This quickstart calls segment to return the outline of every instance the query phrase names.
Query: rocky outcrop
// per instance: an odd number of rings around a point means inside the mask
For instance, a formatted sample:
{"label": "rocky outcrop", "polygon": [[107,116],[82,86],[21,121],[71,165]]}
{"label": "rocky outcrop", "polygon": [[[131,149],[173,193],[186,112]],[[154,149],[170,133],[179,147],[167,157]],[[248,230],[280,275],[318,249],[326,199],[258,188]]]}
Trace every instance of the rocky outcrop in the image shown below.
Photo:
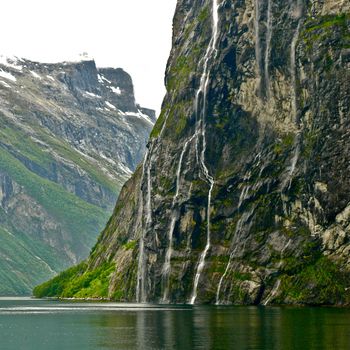
{"label": "rocky outcrop", "polygon": [[98,69],[93,60],[52,64],[44,64],[22,59],[0,56],[0,260],[0,295],[28,294],[34,286],[67,267],[78,262],[87,256],[96,238],[112,211],[121,187],[130,176],[144,155],[146,143],[155,120],[155,112],[136,105],[131,77],[121,69],[106,68]]}
{"label": "rocky outcrop", "polygon": [[[349,46],[350,6],[347,1],[253,1],[179,0],[174,19],[173,45],[166,72],[167,93],[161,115],[152,132],[143,164],[124,187],[113,215],[83,269],[73,273],[69,280],[82,279],[108,262],[116,264],[107,289],[100,293],[116,300],[230,304],[350,304],[349,254],[350,242],[349,117]],[[51,290],[52,295],[69,295],[73,292],[65,288],[67,281],[57,278],[55,284],[63,281],[59,292]],[[36,290],[38,295],[50,295],[51,281]]]}

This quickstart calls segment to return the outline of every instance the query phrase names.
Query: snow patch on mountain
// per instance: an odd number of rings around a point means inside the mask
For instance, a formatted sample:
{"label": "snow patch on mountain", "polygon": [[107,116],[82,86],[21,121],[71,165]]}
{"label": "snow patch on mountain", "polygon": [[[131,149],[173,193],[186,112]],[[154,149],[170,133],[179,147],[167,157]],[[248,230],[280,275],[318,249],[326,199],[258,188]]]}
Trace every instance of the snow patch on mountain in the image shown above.
{"label": "snow patch on mountain", "polygon": [[23,66],[18,63],[19,62],[23,60],[15,56],[10,56],[0,55],[0,64],[1,64],[10,68],[15,69],[22,72]]}
{"label": "snow patch on mountain", "polygon": [[118,110],[117,109],[114,105],[107,101],[105,101],[105,104],[110,108],[114,110]]}
{"label": "snow patch on mountain", "polygon": [[85,91],[85,94],[91,97],[96,98],[101,98],[101,96],[95,94],[87,91]]}
{"label": "snow patch on mountain", "polygon": [[11,74],[11,73],[3,71],[4,70],[0,70],[0,77],[3,77],[4,78],[12,81],[15,82],[17,81],[16,77]]}
{"label": "snow patch on mountain", "polygon": [[110,88],[112,91],[113,92],[118,95],[122,95],[120,94],[122,93],[120,88],[118,87],[114,88],[116,87],[110,86]]}
{"label": "snow patch on mountain", "polygon": [[11,88],[11,86],[5,82],[4,81],[0,81],[0,83],[4,86],[8,88]]}
{"label": "snow patch on mountain", "polygon": [[31,75],[35,78],[41,80],[42,79],[40,75],[35,72],[30,70]]}
{"label": "snow patch on mountain", "polygon": [[111,84],[111,81],[104,77],[103,75],[99,74],[98,75],[98,81],[101,83],[107,82],[107,83]]}
{"label": "snow patch on mountain", "polygon": [[131,116],[136,117],[142,119],[143,119],[149,123],[153,125],[153,123],[151,119],[150,119],[148,115],[145,114],[141,111],[139,109],[137,113],[133,112],[125,112],[124,114],[127,116]]}

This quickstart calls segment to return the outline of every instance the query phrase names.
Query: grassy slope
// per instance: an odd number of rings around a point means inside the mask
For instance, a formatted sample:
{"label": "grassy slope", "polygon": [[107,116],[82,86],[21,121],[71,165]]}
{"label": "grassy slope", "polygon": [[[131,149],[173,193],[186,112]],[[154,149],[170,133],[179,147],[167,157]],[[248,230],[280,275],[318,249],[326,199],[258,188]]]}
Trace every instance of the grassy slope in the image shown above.
{"label": "grassy slope", "polygon": [[63,158],[71,161],[83,170],[94,180],[113,193],[119,193],[120,188],[117,188],[116,183],[99,170],[96,165],[89,161],[71,147],[68,143],[63,140],[60,140],[52,136],[46,131],[36,125],[32,127],[40,140],[45,143],[50,147],[51,151],[49,151],[32,140],[28,134],[13,124],[6,118],[3,119],[0,112],[0,120],[1,124],[0,133],[0,142],[7,145],[23,156],[45,169],[48,169],[51,163],[56,161],[55,160],[52,155],[52,151],[54,152]]}
{"label": "grassy slope", "polygon": [[73,230],[80,237],[89,235],[86,229],[90,227],[102,224],[107,217],[103,210],[82,200],[65,190],[57,184],[41,177],[28,170],[23,164],[4,149],[0,149],[0,169],[7,174],[17,183],[25,188],[28,195],[34,199],[50,213],[54,217],[67,228]]}
{"label": "grassy slope", "polygon": [[53,297],[57,296],[62,297],[67,297],[84,298],[88,297],[95,298],[108,298],[108,293],[109,281],[111,273],[115,270],[115,263],[107,263],[92,271],[86,271],[87,267],[86,263],[83,262],[78,265],[71,268],[63,272],[58,276],[49,281],[42,284],[36,287],[33,292],[34,296],[39,297]]}
{"label": "grassy slope", "polygon": [[18,238],[9,231],[1,227],[0,228],[0,254],[1,258],[0,273],[0,295],[11,295],[15,292],[17,294],[23,294],[28,293],[28,289],[32,287],[34,281],[42,281],[49,275],[53,275],[48,266],[39,259],[35,254],[35,253],[26,248],[26,244],[19,238]]}
{"label": "grassy slope", "polygon": [[[59,185],[40,176],[27,169],[25,165],[12,154],[8,149],[15,149],[16,153],[36,164],[45,170],[55,161],[52,155],[9,122],[3,118],[0,133],[0,171],[7,174],[10,178],[23,187],[25,192],[69,232],[73,234],[72,241],[73,249],[81,251],[81,246],[92,246],[96,239],[96,233],[102,229],[108,218],[109,213],[94,205],[88,203],[67,191]],[[67,261],[56,251],[40,240],[29,236],[25,232],[21,232],[11,225],[11,218],[7,217],[8,214],[0,211],[0,256],[1,260],[0,269],[0,295],[17,293],[21,294],[30,292],[34,285],[42,282],[53,275],[49,267],[40,261],[36,256],[48,262],[52,269],[59,271],[67,267]],[[56,153],[68,160],[73,162],[89,174],[89,176],[102,186],[116,193],[118,190],[111,180],[99,172],[97,168],[64,142],[57,140],[41,131],[41,137]]]}

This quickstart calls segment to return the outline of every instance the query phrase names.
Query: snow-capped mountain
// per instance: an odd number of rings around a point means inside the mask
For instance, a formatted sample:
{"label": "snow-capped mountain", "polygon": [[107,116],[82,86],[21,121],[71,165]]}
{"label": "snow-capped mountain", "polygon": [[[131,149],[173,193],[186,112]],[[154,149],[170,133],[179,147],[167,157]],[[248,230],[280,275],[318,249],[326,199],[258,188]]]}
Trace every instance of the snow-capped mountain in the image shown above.
{"label": "snow-capped mountain", "polygon": [[52,64],[39,63],[15,57],[0,56],[0,273],[1,279],[0,294],[26,293],[30,291],[33,285],[86,256],[111,212],[122,184],[128,179],[143,156],[147,139],[155,121],[155,111],[137,105],[135,101],[132,78],[120,68],[97,68],[93,60],[83,58],[77,61]]}

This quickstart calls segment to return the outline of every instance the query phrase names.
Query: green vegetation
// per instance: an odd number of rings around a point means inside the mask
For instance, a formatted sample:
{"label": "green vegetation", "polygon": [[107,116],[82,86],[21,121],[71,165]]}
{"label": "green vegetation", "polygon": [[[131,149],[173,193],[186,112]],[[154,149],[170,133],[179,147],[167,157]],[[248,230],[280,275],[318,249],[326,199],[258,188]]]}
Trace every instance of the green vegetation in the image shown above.
{"label": "green vegetation", "polygon": [[208,19],[210,15],[210,11],[208,6],[205,6],[200,13],[198,17],[198,21],[201,22],[203,22]]}
{"label": "green vegetation", "polygon": [[[35,281],[38,283],[45,280],[48,276],[52,276],[53,274],[49,269],[47,265],[40,260],[31,252],[26,248],[26,244],[22,239],[17,237],[10,231],[1,227],[0,228],[0,254],[1,258],[0,277],[1,282],[0,287],[0,295],[10,295],[14,293],[21,295],[27,294],[34,285]],[[23,273],[14,274],[13,271],[20,271]]]}
{"label": "green vegetation", "polygon": [[156,124],[152,131],[151,135],[152,139],[158,137],[165,121],[165,115],[168,114],[167,121],[167,126],[165,130],[166,133],[170,133],[170,137],[174,138],[180,135],[182,131],[186,128],[188,120],[188,113],[189,109],[193,102],[190,100],[186,101],[179,103],[174,103],[169,107],[164,107],[159,119]]}
{"label": "green vegetation", "polygon": [[282,294],[279,298],[287,299],[294,303],[332,304],[341,302],[350,302],[350,295],[346,291],[350,281],[348,274],[342,272],[337,265],[327,257],[322,256],[312,264],[305,266],[298,274],[292,275],[283,275],[281,279],[281,286]]}
{"label": "green vegetation", "polygon": [[189,81],[190,75],[195,73],[197,70],[198,63],[200,59],[203,49],[200,44],[193,47],[191,51],[188,55],[184,56],[179,56],[174,62],[168,75],[167,83],[167,87],[168,91],[176,90],[180,91],[185,88]]}
{"label": "green vegetation", "polygon": [[310,32],[319,29],[324,29],[329,28],[335,26],[347,27],[348,26],[347,22],[350,21],[350,14],[348,13],[342,13],[344,14],[334,15],[329,15],[321,17],[321,19],[311,20],[307,23],[307,27],[306,31]]}
{"label": "green vegetation", "polygon": [[158,137],[161,131],[163,126],[166,121],[166,116],[169,105],[167,104],[166,103],[162,110],[160,115],[155,124],[153,128],[150,136],[151,138],[155,138]]}
{"label": "green vegetation", "polygon": [[[319,44],[324,41],[327,41],[327,38],[334,38],[331,48],[333,49],[340,48],[350,48],[350,32],[349,28],[350,18],[350,13],[344,13],[337,15],[329,15],[307,21],[305,25],[306,28],[303,32],[301,36],[308,51],[312,51],[314,47],[319,48]],[[331,64],[330,57],[324,57],[325,61],[326,69],[330,69]]]}
{"label": "green vegetation", "polygon": [[4,149],[0,148],[0,168],[12,178],[17,183],[25,188],[27,193],[48,211],[54,217],[62,223],[68,228],[76,232],[80,240],[82,236],[87,236],[88,230],[94,227],[102,227],[108,216],[102,209],[98,207],[85,202],[74,195],[68,192],[58,185],[35,174],[28,170],[23,164]]}
{"label": "green vegetation", "polygon": [[211,275],[215,273],[220,273],[221,276],[224,273],[229,260],[229,256],[224,255],[220,256],[222,255],[218,256],[212,256],[210,259],[210,263],[209,267],[208,274]]}
{"label": "green vegetation", "polygon": [[56,162],[53,155],[53,152],[63,158],[73,162],[88,174],[95,181],[100,184],[112,193],[118,194],[119,190],[114,182],[96,167],[96,165],[92,163],[86,158],[72,148],[66,141],[58,139],[50,135],[38,126],[35,126],[35,130],[39,139],[47,145],[48,149],[37,143],[28,135],[25,132],[14,125],[6,118],[1,118],[1,112],[0,114],[0,119],[1,123],[0,136],[2,143],[7,145],[8,148],[13,150],[16,155],[24,158],[47,171],[49,171],[51,165]]}
{"label": "green vegetation", "polygon": [[122,249],[129,250],[134,250],[136,246],[138,241],[136,240],[132,240],[126,243],[122,246],[124,248]]}
{"label": "green vegetation", "polygon": [[0,255],[4,257],[3,262],[0,267],[0,275],[1,281],[0,294],[28,294],[36,284],[41,283],[54,275],[53,271],[60,271],[68,267],[69,262],[67,253],[64,248],[60,252],[58,247],[51,247],[43,237],[54,237],[53,240],[59,241],[60,230],[74,233],[67,243],[76,254],[80,254],[95,242],[97,232],[102,229],[109,216],[108,212],[95,205],[90,204],[69,192],[59,185],[39,175],[40,173],[45,172],[49,174],[52,166],[56,162],[53,152],[58,156],[73,162],[87,173],[94,180],[108,191],[117,194],[116,185],[86,159],[63,141],[58,140],[37,127],[35,129],[39,139],[47,144],[44,148],[21,129],[13,125],[11,121],[0,114],[1,125],[0,134],[1,143],[0,152],[0,172],[7,175],[16,183],[23,188],[23,192],[34,205],[39,205],[42,210],[51,217],[54,223],[59,222],[61,227],[47,225],[45,233],[32,233],[37,222],[38,227],[43,224],[38,218],[32,217],[33,226],[25,232],[22,224],[16,223],[16,213],[0,211]]}
{"label": "green vegetation", "polygon": [[83,298],[89,297],[96,298],[108,298],[108,290],[110,277],[115,269],[114,263],[105,263],[93,271],[87,270],[87,266],[86,262],[82,262],[82,263],[63,272],[51,280],[43,284],[36,287],[33,291],[33,295],[40,298],[40,297]]}

